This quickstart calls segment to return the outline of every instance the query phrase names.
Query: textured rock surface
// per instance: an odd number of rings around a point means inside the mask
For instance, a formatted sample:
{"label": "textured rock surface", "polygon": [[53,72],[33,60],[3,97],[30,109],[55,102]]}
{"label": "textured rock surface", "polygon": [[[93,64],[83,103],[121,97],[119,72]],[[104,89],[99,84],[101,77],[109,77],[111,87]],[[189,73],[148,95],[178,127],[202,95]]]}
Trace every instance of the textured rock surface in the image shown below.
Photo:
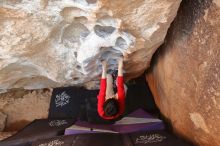
{"label": "textured rock surface", "polygon": [[165,45],[162,47],[153,60],[152,67],[147,77],[151,89],[155,97],[156,102],[164,116],[170,121],[175,131],[176,132],[184,136],[192,141],[197,145],[206,146],[219,146],[220,142],[220,63],[220,6],[220,0],[206,0],[202,1],[198,0],[183,0],[179,9],[177,17],[169,30]]}
{"label": "textured rock surface", "polygon": [[106,57],[110,64],[110,68],[113,69],[117,66],[116,61],[117,57],[122,54],[128,57],[125,63],[125,70],[127,78],[135,77],[141,74],[148,66],[152,55],[158,47],[163,41],[169,26],[175,16],[181,0],[108,0],[37,0],[33,1],[25,0],[0,0],[0,88],[1,92],[13,88],[38,89],[48,87],[75,85],[80,85],[92,80],[97,80],[101,72],[101,68],[99,58]]}
{"label": "textured rock surface", "polygon": [[16,133],[17,132],[0,132],[0,141],[9,137]]}
{"label": "textured rock surface", "polygon": [[5,113],[0,112],[0,132],[4,130],[6,123],[7,115],[3,114]]}
{"label": "textured rock surface", "polygon": [[[53,91],[47,90],[38,90],[32,91],[18,90],[14,90],[7,93],[0,94],[0,111],[2,111],[7,116],[6,131],[12,131],[21,129],[23,127],[27,124],[35,119],[46,118],[48,117],[48,111],[50,102],[51,92]],[[0,118],[0,123],[2,123],[4,119]]]}

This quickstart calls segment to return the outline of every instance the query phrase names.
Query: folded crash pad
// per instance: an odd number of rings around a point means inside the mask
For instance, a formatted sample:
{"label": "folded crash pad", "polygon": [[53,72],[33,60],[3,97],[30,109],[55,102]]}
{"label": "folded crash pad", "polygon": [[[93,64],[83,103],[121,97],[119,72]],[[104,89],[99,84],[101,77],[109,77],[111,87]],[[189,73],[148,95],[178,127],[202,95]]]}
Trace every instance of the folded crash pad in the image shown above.
{"label": "folded crash pad", "polygon": [[63,87],[61,88],[55,88],[53,91],[51,99],[48,118],[51,119],[56,118],[54,119],[61,118],[59,119],[68,118],[75,118],[79,117],[81,112],[82,106],[85,106],[85,100],[87,97],[88,96],[93,97],[97,97],[98,91],[94,90],[91,90],[89,93],[85,88],[75,87]]}
{"label": "folded crash pad", "polygon": [[77,134],[84,133],[98,133],[102,132],[115,133],[128,133],[141,131],[160,130],[164,129],[164,123],[159,119],[153,117],[142,109],[138,109],[127,116],[118,121],[113,124],[105,125],[101,124],[97,125],[98,124],[92,124],[88,122],[82,121],[77,120],[74,125],[73,125],[65,130],[65,135]]}
{"label": "folded crash pad", "polygon": [[36,142],[31,145],[33,146],[123,146],[123,141],[121,141],[121,137],[119,135],[111,134],[104,134],[98,133],[100,134],[85,134],[70,136],[66,136],[56,137],[48,139],[36,141]]}
{"label": "folded crash pad", "polygon": [[[79,118],[83,120],[83,121],[87,121],[91,123],[102,124],[110,124],[114,123],[114,120],[112,121],[102,119],[98,114],[97,109],[97,96],[99,92],[99,90],[89,90],[82,87],[63,87],[59,88],[55,88],[53,91],[50,103],[49,115],[48,117],[49,119],[58,118]],[[143,108],[148,110],[149,111],[157,111],[156,108],[153,98],[148,87],[145,79],[143,74],[142,76],[129,82],[133,82],[131,83],[128,82],[127,85],[128,89],[126,95],[126,103],[124,116],[125,115],[129,114],[139,108]]]}
{"label": "folded crash pad", "polygon": [[61,88],[55,88],[53,91],[50,104],[49,114],[48,118],[50,119],[54,119],[60,118],[58,119],[69,118],[80,119],[92,123],[101,124],[99,123],[106,124],[112,123],[112,121],[102,119],[98,114],[97,109],[97,97],[99,90],[88,90],[82,87],[63,87]]}
{"label": "folded crash pad", "polygon": [[76,121],[72,119],[60,120],[54,120],[40,119],[34,121],[28,125],[20,131],[14,135],[2,141],[0,141],[0,146],[30,146],[33,141],[44,138],[47,138],[59,135],[63,135],[66,128],[72,125],[72,124]]}
{"label": "folded crash pad", "polygon": [[170,134],[164,131],[149,131],[147,132],[141,132],[126,134],[106,133],[97,133],[83,134],[79,134],[64,136],[51,138],[49,139],[39,140],[33,143],[32,146],[189,146],[189,144],[187,144],[181,140]]}
{"label": "folded crash pad", "polygon": [[[108,123],[106,124],[113,123],[100,118],[97,112],[97,96],[99,92],[99,90],[89,90],[82,87],[62,87],[60,88],[55,88],[53,91],[50,104],[49,115],[48,119],[67,118],[80,118],[90,122],[91,123],[100,123],[98,124],[104,123]],[[141,76],[127,83],[126,104],[124,116],[125,115],[129,114],[139,108],[143,108],[149,111],[157,111],[152,95],[146,82],[145,77],[144,75]]]}

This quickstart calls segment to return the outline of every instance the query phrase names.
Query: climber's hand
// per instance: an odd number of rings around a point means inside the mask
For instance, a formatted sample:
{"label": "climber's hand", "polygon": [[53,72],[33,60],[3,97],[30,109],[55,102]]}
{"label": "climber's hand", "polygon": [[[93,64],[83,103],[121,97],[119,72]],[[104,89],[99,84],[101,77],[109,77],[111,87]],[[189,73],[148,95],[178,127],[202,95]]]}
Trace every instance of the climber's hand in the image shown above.
{"label": "climber's hand", "polygon": [[124,52],[123,55],[124,60],[128,60],[128,58],[129,54],[126,52]]}
{"label": "climber's hand", "polygon": [[103,69],[107,69],[107,62],[105,60],[101,60],[101,62]]}

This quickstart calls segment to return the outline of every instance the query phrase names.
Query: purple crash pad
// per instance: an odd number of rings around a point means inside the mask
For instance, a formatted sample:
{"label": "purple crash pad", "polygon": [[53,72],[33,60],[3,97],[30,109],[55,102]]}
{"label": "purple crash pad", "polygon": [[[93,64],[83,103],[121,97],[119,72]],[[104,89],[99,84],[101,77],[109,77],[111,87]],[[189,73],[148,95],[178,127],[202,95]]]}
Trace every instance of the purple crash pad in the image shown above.
{"label": "purple crash pad", "polygon": [[139,109],[118,121],[113,124],[109,125],[100,125],[93,124],[83,121],[76,121],[76,123],[70,127],[65,130],[65,135],[79,134],[86,133],[129,133],[143,131],[162,130],[165,128],[164,123],[160,120],[156,118],[153,117],[142,109]]}

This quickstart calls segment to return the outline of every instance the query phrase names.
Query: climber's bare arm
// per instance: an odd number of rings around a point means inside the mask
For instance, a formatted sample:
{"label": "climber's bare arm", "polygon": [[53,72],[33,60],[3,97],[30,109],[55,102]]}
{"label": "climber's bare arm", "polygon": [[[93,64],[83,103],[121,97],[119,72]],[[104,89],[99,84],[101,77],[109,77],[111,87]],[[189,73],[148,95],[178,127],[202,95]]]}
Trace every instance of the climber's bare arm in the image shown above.
{"label": "climber's bare arm", "polygon": [[121,57],[120,59],[119,57],[118,64],[118,76],[123,76],[123,57]]}
{"label": "climber's bare arm", "polygon": [[107,62],[105,60],[101,62],[102,64],[102,79],[105,79],[107,76]]}

